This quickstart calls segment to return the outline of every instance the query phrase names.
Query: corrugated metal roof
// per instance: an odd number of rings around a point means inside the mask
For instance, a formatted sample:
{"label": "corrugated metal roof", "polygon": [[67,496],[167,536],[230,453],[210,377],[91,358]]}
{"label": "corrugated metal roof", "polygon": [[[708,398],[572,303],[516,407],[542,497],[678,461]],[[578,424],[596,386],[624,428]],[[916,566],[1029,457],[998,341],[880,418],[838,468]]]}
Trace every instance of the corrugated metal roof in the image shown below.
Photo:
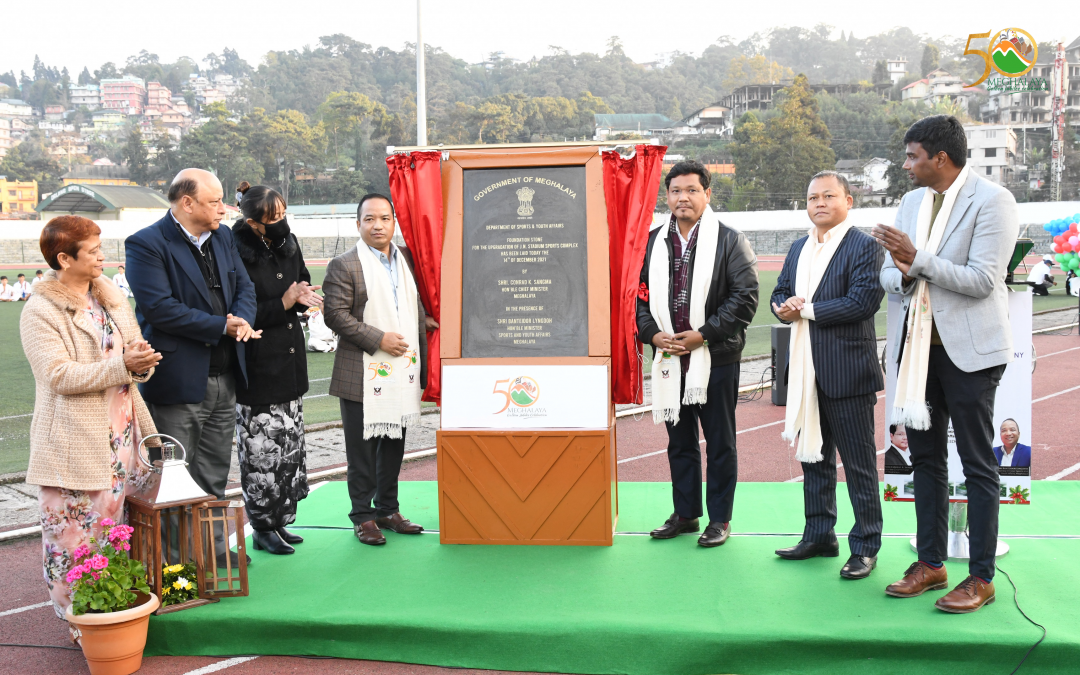
{"label": "corrugated metal roof", "polygon": [[168,209],[169,203],[159,192],[143,186],[109,186],[73,184],[60,189],[51,195],[36,208],[40,212],[97,212],[108,210],[129,208]]}

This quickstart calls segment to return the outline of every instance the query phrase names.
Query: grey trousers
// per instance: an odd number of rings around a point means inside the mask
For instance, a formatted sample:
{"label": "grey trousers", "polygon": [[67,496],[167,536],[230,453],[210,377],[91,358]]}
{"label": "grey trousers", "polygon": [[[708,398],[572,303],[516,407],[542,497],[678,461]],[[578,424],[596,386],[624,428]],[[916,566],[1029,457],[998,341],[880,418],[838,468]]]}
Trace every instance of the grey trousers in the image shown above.
{"label": "grey trousers", "polygon": [[[236,415],[236,395],[235,378],[231,372],[208,378],[205,399],[200,403],[164,405],[147,404],[159,433],[172,436],[184,446],[189,474],[201,489],[219,499],[224,499],[232,457],[232,442],[235,431]],[[228,549],[223,528],[214,527],[215,550],[219,556]],[[178,543],[175,539],[178,522],[172,522],[174,552]],[[180,562],[175,556],[168,563],[173,564]],[[151,459],[159,458],[152,454]]]}
{"label": "grey trousers", "polygon": [[175,437],[184,446],[189,473],[200,488],[219,499],[223,499],[231,463],[233,437],[235,432],[236,414],[236,388],[233,373],[226,373],[208,379],[205,399],[199,403],[165,405],[147,404],[159,433]]}

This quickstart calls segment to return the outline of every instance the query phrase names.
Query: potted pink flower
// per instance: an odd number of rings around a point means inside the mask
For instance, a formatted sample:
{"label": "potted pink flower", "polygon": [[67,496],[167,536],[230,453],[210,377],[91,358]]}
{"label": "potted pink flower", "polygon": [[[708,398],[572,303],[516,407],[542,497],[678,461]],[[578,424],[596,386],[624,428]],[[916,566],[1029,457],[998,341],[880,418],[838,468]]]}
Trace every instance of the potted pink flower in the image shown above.
{"label": "potted pink flower", "polygon": [[130,558],[132,527],[116,523],[107,518],[102,521],[104,542],[91,538],[91,546],[80,546],[73,551],[73,566],[66,576],[72,593],[72,603],[66,611],[66,617],[78,639],[92,675],[128,675],[140,669],[147,633],[149,616],[159,605],[159,599],[151,592],[146,579],[146,570],[141,562]]}

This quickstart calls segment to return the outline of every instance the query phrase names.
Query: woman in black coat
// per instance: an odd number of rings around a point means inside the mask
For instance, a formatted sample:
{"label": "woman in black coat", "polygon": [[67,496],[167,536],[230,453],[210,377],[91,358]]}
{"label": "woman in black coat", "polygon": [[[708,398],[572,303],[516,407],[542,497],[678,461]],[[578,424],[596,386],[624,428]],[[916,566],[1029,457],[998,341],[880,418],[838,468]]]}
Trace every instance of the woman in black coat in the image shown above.
{"label": "woman in black coat", "polygon": [[297,502],[308,495],[302,397],[309,388],[304,335],[298,314],[323,303],[310,280],[297,239],[289,230],[284,199],[274,189],[242,183],[240,187],[242,217],[232,226],[237,249],[256,290],[257,308],[254,329],[263,331],[261,340],[251,342],[246,352],[248,379],[246,388],[238,377],[236,428],[241,481],[255,548],[275,554],[294,553],[293,545],[303,540],[284,528],[295,520]]}

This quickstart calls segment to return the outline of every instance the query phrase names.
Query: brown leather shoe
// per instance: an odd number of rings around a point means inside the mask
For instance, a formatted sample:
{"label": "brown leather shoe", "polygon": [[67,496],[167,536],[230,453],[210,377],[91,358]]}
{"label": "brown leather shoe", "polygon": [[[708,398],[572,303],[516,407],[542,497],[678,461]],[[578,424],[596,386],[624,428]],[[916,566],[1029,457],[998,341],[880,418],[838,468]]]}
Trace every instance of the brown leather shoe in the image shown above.
{"label": "brown leather shoe", "polygon": [[384,529],[388,529],[399,534],[418,534],[423,531],[423,527],[413,523],[406,519],[400,513],[396,513],[389,517],[375,518],[375,524]]}
{"label": "brown leather shoe", "polygon": [[906,598],[918,596],[929,590],[938,590],[947,588],[947,573],[944,565],[939,569],[935,569],[920,562],[914,562],[907,570],[903,579],[888,586],[885,592],[892,597]]}
{"label": "brown leather shoe", "polygon": [[384,545],[386,541],[375,521],[373,520],[354,526],[354,534],[361,543],[369,545]]}
{"label": "brown leather shoe", "polygon": [[935,605],[938,609],[948,613],[968,613],[975,612],[983,606],[995,602],[995,589],[992,582],[988,584],[976,577],[969,575],[964,581],[947,594],[936,601]]}

